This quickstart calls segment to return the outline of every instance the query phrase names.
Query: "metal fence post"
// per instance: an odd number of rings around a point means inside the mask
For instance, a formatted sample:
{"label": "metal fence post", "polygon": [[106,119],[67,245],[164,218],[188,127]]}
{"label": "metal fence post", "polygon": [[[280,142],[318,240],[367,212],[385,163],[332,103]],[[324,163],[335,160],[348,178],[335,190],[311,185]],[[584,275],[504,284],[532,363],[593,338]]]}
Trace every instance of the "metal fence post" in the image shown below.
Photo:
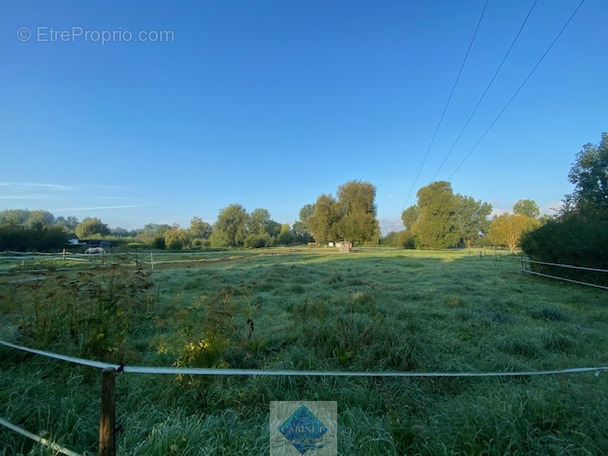
{"label": "metal fence post", "polygon": [[109,367],[102,370],[101,412],[99,430],[99,456],[116,456],[115,425],[115,380],[116,368]]}

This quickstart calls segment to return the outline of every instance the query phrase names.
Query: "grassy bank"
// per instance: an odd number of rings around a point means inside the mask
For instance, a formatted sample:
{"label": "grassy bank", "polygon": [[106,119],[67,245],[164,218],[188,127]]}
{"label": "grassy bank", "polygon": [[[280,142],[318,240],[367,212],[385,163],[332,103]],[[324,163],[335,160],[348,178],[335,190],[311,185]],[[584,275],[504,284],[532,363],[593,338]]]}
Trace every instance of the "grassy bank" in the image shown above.
{"label": "grassy bank", "polygon": [[[99,359],[146,365],[359,371],[478,372],[539,370],[608,365],[608,315],[605,292],[520,275],[517,257],[480,251],[423,252],[417,251],[371,250],[342,255],[323,249],[276,249],[260,252],[213,252],[208,255],[158,258],[148,286],[131,300],[117,301],[116,327],[105,328],[102,350],[96,347]],[[600,454],[608,452],[606,408],[608,404],[608,374],[504,378],[347,378],[243,377],[213,378],[124,374],[118,377],[118,420],[123,429],[118,435],[119,454],[249,454],[267,451],[269,402],[279,400],[315,400],[338,401],[339,423],[338,443],[341,454]],[[99,372],[1,348],[2,359],[0,379],[0,416],[33,432],[43,433],[75,451],[96,452]],[[62,315],[52,313],[70,296],[93,306],[113,286],[127,293],[139,279],[120,281],[106,272],[103,279],[50,275],[38,285],[0,284],[2,339],[76,355],[89,347],[83,337],[70,335]],[[6,430],[0,430],[5,453],[44,454],[43,449]],[[42,312],[48,312],[47,324],[60,326],[50,338],[46,326],[41,328]],[[65,284],[75,280],[88,294],[77,290],[67,293]],[[84,321],[91,316],[85,308],[73,312]],[[84,334],[91,325],[71,325]],[[41,297],[57,305],[41,306]]]}

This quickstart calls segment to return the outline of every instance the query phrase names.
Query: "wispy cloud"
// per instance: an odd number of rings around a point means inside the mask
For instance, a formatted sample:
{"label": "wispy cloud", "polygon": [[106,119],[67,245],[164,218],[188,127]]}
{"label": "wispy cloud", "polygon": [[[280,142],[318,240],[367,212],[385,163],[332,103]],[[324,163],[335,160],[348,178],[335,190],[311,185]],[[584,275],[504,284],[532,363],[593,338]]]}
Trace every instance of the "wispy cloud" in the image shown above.
{"label": "wispy cloud", "polygon": [[0,200],[50,200],[65,199],[65,198],[47,195],[34,194],[14,195],[0,195]]}
{"label": "wispy cloud", "polygon": [[98,206],[80,207],[76,207],[60,208],[50,209],[51,212],[69,212],[67,211],[73,212],[86,211],[103,210],[126,209],[140,207],[140,205],[115,205],[113,206]]}
{"label": "wispy cloud", "polygon": [[71,191],[76,189],[70,186],[62,185],[58,184],[38,183],[26,183],[22,182],[18,183],[4,182],[0,182],[0,189],[6,191],[24,191],[36,189],[37,190],[43,189],[47,190],[62,191]]}

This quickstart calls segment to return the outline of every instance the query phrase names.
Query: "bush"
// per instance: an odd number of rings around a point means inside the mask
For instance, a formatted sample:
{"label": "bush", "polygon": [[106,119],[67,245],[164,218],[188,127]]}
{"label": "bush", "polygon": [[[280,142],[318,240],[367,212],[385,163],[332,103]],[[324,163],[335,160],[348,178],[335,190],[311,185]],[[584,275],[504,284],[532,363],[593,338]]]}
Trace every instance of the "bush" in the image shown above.
{"label": "bush", "polygon": [[[604,219],[586,217],[580,214],[571,214],[556,220],[551,221],[539,228],[524,235],[521,242],[522,249],[533,260],[602,269],[608,269],[608,221]],[[545,265],[534,265],[536,269],[548,274],[581,279],[585,281],[608,284],[608,275],[553,267]]]}
{"label": "bush", "polygon": [[272,238],[266,233],[257,235],[253,234],[248,235],[244,240],[244,246],[247,248],[261,248],[268,247],[272,246]]}

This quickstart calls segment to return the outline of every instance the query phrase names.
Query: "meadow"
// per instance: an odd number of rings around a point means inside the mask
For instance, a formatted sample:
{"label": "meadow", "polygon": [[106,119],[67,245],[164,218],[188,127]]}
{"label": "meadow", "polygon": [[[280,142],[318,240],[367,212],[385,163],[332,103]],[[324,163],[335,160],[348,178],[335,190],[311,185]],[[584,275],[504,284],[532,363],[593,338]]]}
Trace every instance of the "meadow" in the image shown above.
{"label": "meadow", "polygon": [[[95,260],[94,269],[82,270],[83,263],[43,258],[26,267],[25,263],[0,260],[0,339],[60,353],[131,365],[385,372],[513,372],[608,366],[608,311],[605,291],[521,275],[519,257],[489,250],[417,251],[366,248],[345,255],[324,248],[284,248],[153,255],[154,270],[144,254],[136,267],[134,258]],[[343,455],[608,454],[608,372],[543,376],[450,378],[439,377],[391,378],[256,376],[211,377],[180,375],[121,374],[117,378],[118,455],[244,455],[269,453],[269,401],[336,401],[338,406],[338,447]],[[95,370],[0,347],[0,417],[80,453],[97,454],[100,374]],[[0,427],[0,454],[52,454],[47,449]],[[28,282],[28,268],[44,279]]]}

